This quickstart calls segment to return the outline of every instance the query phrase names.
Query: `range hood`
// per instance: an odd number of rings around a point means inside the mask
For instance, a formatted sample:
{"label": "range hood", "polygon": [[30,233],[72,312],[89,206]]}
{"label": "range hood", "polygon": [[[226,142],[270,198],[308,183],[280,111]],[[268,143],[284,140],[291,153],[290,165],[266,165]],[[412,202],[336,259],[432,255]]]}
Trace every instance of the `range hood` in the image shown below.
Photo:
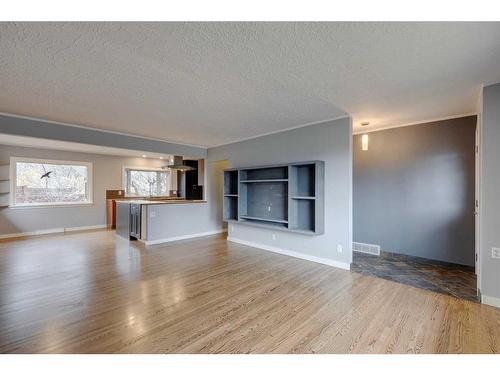
{"label": "range hood", "polygon": [[189,166],[183,164],[183,157],[181,156],[174,156],[173,159],[173,164],[164,166],[161,168],[175,170],[183,172],[184,171],[189,171],[196,170],[196,168]]}

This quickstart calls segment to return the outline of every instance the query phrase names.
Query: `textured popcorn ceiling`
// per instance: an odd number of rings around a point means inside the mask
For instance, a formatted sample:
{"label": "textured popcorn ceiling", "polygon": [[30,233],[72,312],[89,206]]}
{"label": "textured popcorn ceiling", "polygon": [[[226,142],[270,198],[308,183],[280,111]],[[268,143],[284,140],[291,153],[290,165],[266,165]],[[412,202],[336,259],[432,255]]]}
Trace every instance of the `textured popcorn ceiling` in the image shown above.
{"label": "textured popcorn ceiling", "polygon": [[0,111],[198,145],[212,146],[318,121],[352,115],[356,127],[363,121],[371,121],[370,127],[382,127],[474,112],[480,85],[500,82],[500,23],[494,23],[158,23],[0,23]]}

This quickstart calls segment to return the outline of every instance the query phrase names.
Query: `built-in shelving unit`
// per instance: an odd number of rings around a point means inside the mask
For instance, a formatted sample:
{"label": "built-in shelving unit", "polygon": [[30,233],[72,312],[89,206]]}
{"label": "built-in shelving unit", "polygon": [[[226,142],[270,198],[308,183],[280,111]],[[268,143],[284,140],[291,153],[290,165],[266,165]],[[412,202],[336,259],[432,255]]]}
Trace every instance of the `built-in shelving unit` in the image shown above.
{"label": "built-in shelving unit", "polygon": [[6,207],[9,205],[10,191],[9,168],[11,167],[8,165],[0,165],[0,207]]}
{"label": "built-in shelving unit", "polygon": [[224,205],[223,209],[224,215],[224,220],[227,221],[237,220],[238,214],[238,187],[239,183],[238,170],[224,171]]}
{"label": "built-in shelving unit", "polygon": [[315,235],[324,233],[324,207],[323,203],[324,185],[324,162],[320,161],[305,162],[248,168],[230,169],[224,171],[224,220],[262,227],[290,231],[303,234]]}

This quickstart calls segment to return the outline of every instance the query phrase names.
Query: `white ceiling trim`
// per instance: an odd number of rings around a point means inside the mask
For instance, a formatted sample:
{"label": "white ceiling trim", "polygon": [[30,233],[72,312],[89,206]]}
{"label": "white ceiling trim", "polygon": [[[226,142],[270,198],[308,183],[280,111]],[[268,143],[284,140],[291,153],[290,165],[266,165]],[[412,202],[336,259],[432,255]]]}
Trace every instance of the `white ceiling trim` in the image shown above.
{"label": "white ceiling trim", "polygon": [[98,128],[75,124],[55,121],[50,120],[46,119],[27,116],[10,113],[2,112],[0,110],[0,115],[8,116],[18,118],[36,121],[48,123],[70,127],[83,129],[120,135],[149,140],[171,143],[179,145],[199,148],[204,149],[208,148],[205,146],[186,143],[159,138],[156,138],[138,135],[128,133],[109,130]]}
{"label": "white ceiling trim", "polygon": [[52,150],[61,151],[82,153],[91,154],[116,156],[127,157],[136,157],[140,158],[145,154],[147,159],[158,159],[162,157],[166,160],[172,155],[135,150],[124,149],[104,146],[100,146],[73,142],[55,140],[6,134],[1,134],[1,145]]}
{"label": "white ceiling trim", "polygon": [[441,121],[449,120],[464,117],[477,115],[476,111],[475,112],[467,113],[457,115],[428,119],[426,119],[421,121],[409,123],[395,125],[376,128],[370,129],[363,129],[353,132],[353,135],[356,135],[370,133],[380,131],[397,128],[410,126],[424,124]]}
{"label": "white ceiling trim", "polygon": [[307,123],[287,128],[254,136],[240,139],[235,141],[225,143],[210,147],[211,148],[219,147],[227,145],[241,142],[267,136],[284,132],[309,126],[317,125],[350,117],[349,115],[344,115],[336,117]]}
{"label": "white ceiling trim", "polygon": [[[179,142],[163,139],[142,136],[121,132],[107,130],[80,125],[61,122],[27,116],[26,116],[3,112],[0,111],[0,115],[37,121],[70,127],[96,131],[144,139],[172,143],[180,145],[205,149],[219,147],[262,137],[301,128],[320,124],[351,117],[347,115],[344,115],[317,121],[302,124],[279,130],[241,139],[234,141],[225,143],[210,147],[186,143]],[[56,143],[72,145],[79,145],[79,143],[52,140],[43,138],[44,142],[49,141]],[[119,148],[82,144],[80,145],[104,149],[115,150],[120,150]],[[33,137],[12,136],[12,137],[25,138],[35,140],[38,139]],[[137,153],[141,154],[141,151],[125,150]],[[98,153],[100,152],[88,151],[80,151],[83,152]],[[120,154],[111,153],[115,155],[122,155]],[[22,146],[26,148],[30,146]],[[37,146],[38,148],[42,148],[41,146]],[[1,136],[6,136],[6,133]],[[2,142],[2,144],[8,144],[3,142]],[[155,153],[148,153],[152,155]]]}

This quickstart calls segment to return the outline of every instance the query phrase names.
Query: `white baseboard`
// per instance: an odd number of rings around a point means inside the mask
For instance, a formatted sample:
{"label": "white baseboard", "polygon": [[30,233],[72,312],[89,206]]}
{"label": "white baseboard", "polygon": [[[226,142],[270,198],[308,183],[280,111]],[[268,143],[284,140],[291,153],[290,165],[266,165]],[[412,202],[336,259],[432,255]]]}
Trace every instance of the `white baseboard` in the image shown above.
{"label": "white baseboard", "polygon": [[173,237],[167,238],[148,241],[148,240],[143,241],[146,246],[159,244],[182,240],[191,239],[199,237],[203,237],[222,233],[227,232],[227,229],[222,229],[218,230],[191,234]]}
{"label": "white baseboard", "polygon": [[500,298],[483,295],[481,297],[481,303],[499,308],[500,308]]}
{"label": "white baseboard", "polygon": [[281,254],[310,261],[327,265],[346,270],[350,270],[350,264],[348,263],[337,261],[331,259],[309,255],[290,250],[283,249],[271,246],[265,245],[243,240],[228,236],[226,240],[236,243],[269,251]]}
{"label": "white baseboard", "polygon": [[69,232],[80,231],[100,229],[107,228],[106,224],[102,225],[84,226],[77,227],[59,228],[55,228],[25,232],[21,232],[5,234],[0,235],[0,239],[16,238],[33,236],[51,234]]}
{"label": "white baseboard", "polygon": [[107,229],[109,225],[105,224],[101,224],[103,225],[97,225],[85,226],[75,227],[65,228],[65,232],[81,231],[90,230],[103,229]]}
{"label": "white baseboard", "polygon": [[0,239],[4,239],[21,237],[25,237],[32,236],[49,234],[58,233],[62,233],[64,232],[64,228],[53,228],[49,229],[41,230],[27,232],[23,232],[4,234],[0,235]]}

